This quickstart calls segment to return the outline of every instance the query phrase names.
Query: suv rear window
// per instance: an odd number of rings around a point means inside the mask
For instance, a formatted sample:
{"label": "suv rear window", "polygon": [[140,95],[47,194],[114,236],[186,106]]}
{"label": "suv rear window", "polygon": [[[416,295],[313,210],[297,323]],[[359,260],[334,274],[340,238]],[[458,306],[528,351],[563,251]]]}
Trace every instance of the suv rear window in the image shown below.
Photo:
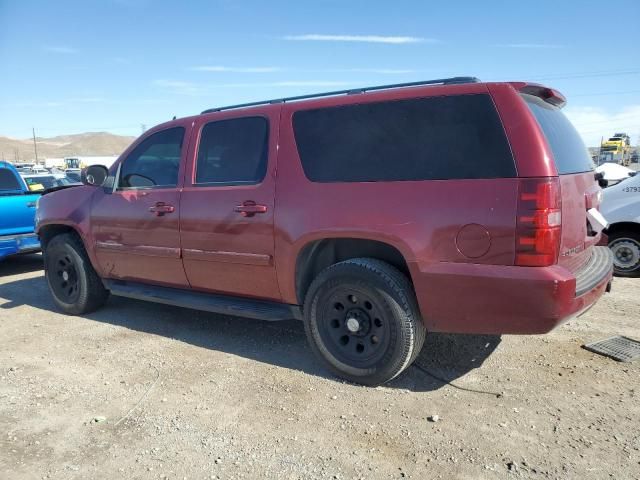
{"label": "suv rear window", "polygon": [[491,98],[484,94],[444,96],[351,105],[295,112],[293,119],[295,137],[303,168],[308,179],[314,182],[357,182],[495,178],[516,176],[513,158],[501,123]]}
{"label": "suv rear window", "polygon": [[594,170],[593,162],[585,145],[575,128],[561,110],[538,97],[527,94],[521,94],[539,124],[548,142],[553,154],[558,175],[586,172]]}

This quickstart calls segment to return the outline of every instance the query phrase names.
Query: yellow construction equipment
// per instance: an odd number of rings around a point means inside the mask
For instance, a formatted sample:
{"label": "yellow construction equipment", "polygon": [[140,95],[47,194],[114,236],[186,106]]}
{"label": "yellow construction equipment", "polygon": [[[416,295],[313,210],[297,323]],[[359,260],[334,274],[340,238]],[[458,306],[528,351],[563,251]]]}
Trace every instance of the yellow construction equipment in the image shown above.
{"label": "yellow construction equipment", "polygon": [[630,137],[625,133],[616,133],[614,136],[605,141],[601,142],[598,164],[607,163],[617,163],[626,166],[630,165],[631,159]]}

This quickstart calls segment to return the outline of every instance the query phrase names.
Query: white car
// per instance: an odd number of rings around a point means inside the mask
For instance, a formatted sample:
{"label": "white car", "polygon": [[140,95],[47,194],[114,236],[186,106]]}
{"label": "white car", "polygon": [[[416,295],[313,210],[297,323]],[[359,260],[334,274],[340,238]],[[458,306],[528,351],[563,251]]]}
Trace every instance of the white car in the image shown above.
{"label": "white car", "polygon": [[605,163],[598,166],[595,171],[602,174],[602,178],[608,182],[606,183],[612,184],[616,183],[625,179],[636,173],[633,170],[622,165],[614,163]]}
{"label": "white car", "polygon": [[26,173],[33,175],[40,174],[48,174],[49,172],[45,167],[41,166],[32,166]]}
{"label": "white car", "polygon": [[610,224],[605,232],[608,236],[609,246],[614,255],[614,271],[618,276],[633,277],[640,276],[640,174],[625,179],[613,186],[606,188],[603,192],[603,199],[599,210]]}

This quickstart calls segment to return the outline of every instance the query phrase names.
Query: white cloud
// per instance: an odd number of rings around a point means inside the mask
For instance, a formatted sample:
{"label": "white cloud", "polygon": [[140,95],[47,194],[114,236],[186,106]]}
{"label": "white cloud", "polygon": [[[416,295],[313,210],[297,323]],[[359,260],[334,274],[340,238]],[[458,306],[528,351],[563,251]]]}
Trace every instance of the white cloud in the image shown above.
{"label": "white cloud", "polygon": [[590,107],[566,107],[565,112],[583,138],[587,146],[594,147],[599,145],[602,137],[609,137],[615,133],[624,132],[630,135],[634,144],[639,141],[638,136],[640,128],[640,105],[630,105],[616,112],[611,112],[600,108]]}
{"label": "white cloud", "polygon": [[274,82],[270,84],[264,84],[260,86],[288,87],[337,87],[353,85],[353,82],[335,81],[310,80],[306,81],[288,81]]}
{"label": "white cloud", "polygon": [[438,43],[437,39],[408,36],[391,36],[369,35],[337,35],[315,34],[306,34],[302,35],[291,35],[283,37],[284,40],[295,41],[317,41],[340,42],[357,42],[372,43],[395,44],[430,43]]}
{"label": "white cloud", "polygon": [[277,72],[281,70],[279,67],[234,67],[214,65],[215,66],[199,66],[193,67],[189,70],[207,72],[223,72],[246,73],[268,73]]}
{"label": "white cloud", "polygon": [[44,49],[49,52],[53,53],[62,54],[74,54],[78,53],[78,50],[74,48],[66,46],[45,46]]}
{"label": "white cloud", "polygon": [[212,89],[223,88],[252,88],[256,87],[263,88],[292,87],[325,87],[329,88],[353,86],[355,82],[339,81],[311,80],[303,80],[301,81],[294,80],[290,81],[264,82],[230,83],[221,83],[209,85],[208,88]]}
{"label": "white cloud", "polygon": [[177,80],[158,79],[153,81],[153,85],[163,88],[174,94],[196,96],[207,95],[213,93],[218,89],[223,88],[269,88],[292,87],[325,87],[330,88],[354,86],[354,82],[338,81],[312,80],[304,80],[300,81],[296,80],[271,82],[241,82],[229,83],[201,84],[192,82]]}
{"label": "white cloud", "polygon": [[45,101],[43,102],[31,102],[19,103],[15,105],[22,108],[53,108],[62,107],[66,105],[62,102],[56,101]]}
{"label": "white cloud", "polygon": [[76,98],[71,98],[67,100],[68,102],[79,103],[103,103],[107,101],[104,98],[100,97],[74,97]]}
{"label": "white cloud", "polygon": [[517,43],[513,44],[501,44],[496,46],[505,48],[528,49],[553,49],[564,48],[564,45],[552,44],[525,43]]}
{"label": "white cloud", "polygon": [[391,74],[389,75],[414,73],[416,70],[410,69],[376,68],[353,68],[300,70],[288,68],[276,67],[236,67],[213,65],[192,66],[188,69],[192,71],[209,72],[221,72],[244,73],[272,73],[286,71],[292,72],[293,71],[322,72],[357,73]]}
{"label": "white cloud", "polygon": [[362,73],[385,74],[393,75],[400,74],[404,74],[415,73],[415,70],[409,69],[401,69],[379,68],[351,68],[353,69],[331,70],[337,72],[347,72]]}
{"label": "white cloud", "polygon": [[203,94],[204,90],[202,86],[192,82],[175,80],[158,79],[153,81],[153,85],[169,90],[173,93],[182,95],[197,96]]}

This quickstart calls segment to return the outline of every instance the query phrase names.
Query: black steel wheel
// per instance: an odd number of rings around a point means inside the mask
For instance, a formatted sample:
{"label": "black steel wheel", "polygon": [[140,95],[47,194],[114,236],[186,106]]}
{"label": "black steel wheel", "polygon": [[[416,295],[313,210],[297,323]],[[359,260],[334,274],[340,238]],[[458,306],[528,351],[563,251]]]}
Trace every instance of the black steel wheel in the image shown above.
{"label": "black steel wheel", "polygon": [[101,280],[91,265],[81,240],[77,235],[70,233],[64,233],[56,236],[49,241],[44,249],[45,275],[54,301],[59,308],[66,313],[76,315],[91,312],[102,306],[108,298],[109,292],[104,287]]}
{"label": "black steel wheel", "polygon": [[403,274],[389,264],[375,259],[362,258],[345,261],[334,265],[321,272],[309,288],[304,305],[305,327],[310,344],[313,350],[336,375],[354,382],[369,385],[378,385],[393,379],[411,364],[421,349],[425,336],[425,330],[420,317],[411,284]]}
{"label": "black steel wheel", "polygon": [[369,368],[375,365],[382,358],[390,343],[391,339],[390,322],[384,320],[387,315],[384,307],[378,299],[374,298],[371,292],[353,285],[337,286],[324,292],[319,300],[318,312],[319,332],[326,347],[333,355],[342,362],[363,368]]}
{"label": "black steel wheel", "polygon": [[49,273],[49,283],[55,297],[68,304],[76,303],[80,294],[78,274],[76,267],[69,253],[64,252],[60,252],[52,263],[53,270]]}

